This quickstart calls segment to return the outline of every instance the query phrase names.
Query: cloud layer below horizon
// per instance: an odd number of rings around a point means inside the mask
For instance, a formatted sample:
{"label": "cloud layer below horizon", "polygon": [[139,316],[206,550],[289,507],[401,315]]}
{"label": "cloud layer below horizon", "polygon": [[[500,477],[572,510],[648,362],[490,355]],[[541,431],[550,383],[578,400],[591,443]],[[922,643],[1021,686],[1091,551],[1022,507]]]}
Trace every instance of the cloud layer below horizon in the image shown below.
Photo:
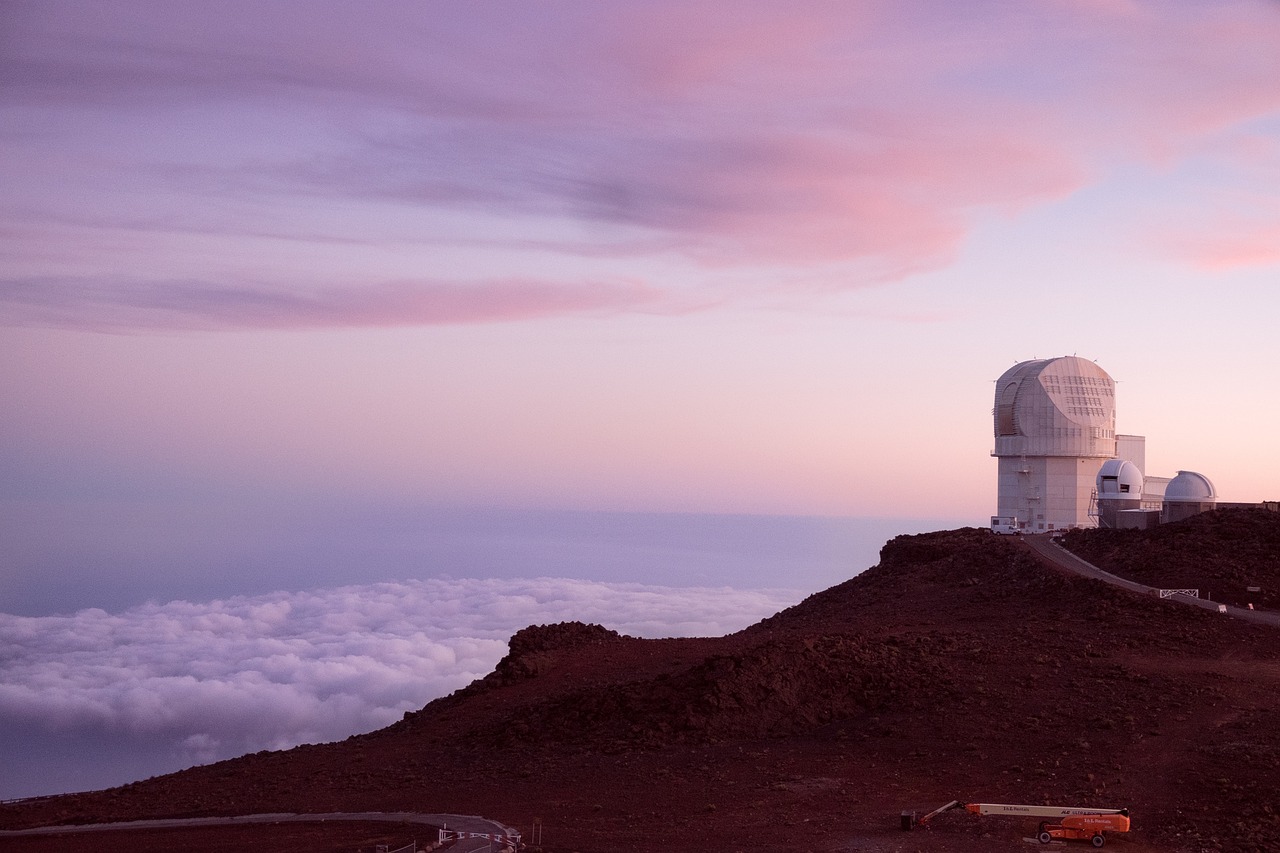
{"label": "cloud layer below horizon", "polygon": [[[92,608],[64,616],[24,617],[0,614],[0,720],[5,726],[62,736],[164,746],[169,764],[159,773],[259,750],[333,740],[380,728],[489,672],[506,652],[509,636],[526,625],[573,620],[599,623],[633,637],[716,636],[733,632],[800,600],[799,591],[668,587],[555,578],[410,580],[233,598],[202,603],[183,601],[141,605],[114,614]],[[9,773],[29,772],[33,757],[14,755]],[[98,771],[85,760],[84,773]],[[0,798],[19,794],[0,790]]]}

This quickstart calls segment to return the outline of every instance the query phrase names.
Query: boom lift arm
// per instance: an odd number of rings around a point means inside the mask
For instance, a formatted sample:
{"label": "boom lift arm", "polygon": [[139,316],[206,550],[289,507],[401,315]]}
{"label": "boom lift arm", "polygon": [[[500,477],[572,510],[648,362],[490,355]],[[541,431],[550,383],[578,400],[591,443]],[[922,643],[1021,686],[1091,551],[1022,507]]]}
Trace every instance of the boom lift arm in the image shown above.
{"label": "boom lift arm", "polygon": [[1130,827],[1129,809],[1117,809],[986,803],[961,803],[957,799],[922,816],[914,812],[902,812],[902,828],[907,831],[917,825],[927,825],[932,818],[946,811],[962,808],[974,814],[1055,818],[1054,823],[1044,819],[1038,824],[1037,839],[1045,845],[1055,838],[1089,840],[1096,849],[1105,845],[1105,832],[1128,832]]}

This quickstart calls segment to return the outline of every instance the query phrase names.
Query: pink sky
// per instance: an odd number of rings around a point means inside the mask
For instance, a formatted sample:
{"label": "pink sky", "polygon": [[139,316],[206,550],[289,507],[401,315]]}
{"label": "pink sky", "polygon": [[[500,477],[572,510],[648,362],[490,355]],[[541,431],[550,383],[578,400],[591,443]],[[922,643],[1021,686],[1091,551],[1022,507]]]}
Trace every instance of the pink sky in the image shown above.
{"label": "pink sky", "polygon": [[1280,5],[1272,0],[778,3],[78,2],[0,4],[0,647],[0,797],[120,782],[251,749],[339,737],[380,724],[492,668],[511,632],[528,623],[577,618],[649,635],[727,632],[872,565],[886,537],[945,526],[984,525],[995,508],[992,382],[1018,360],[1074,353],[1094,359],[1118,381],[1118,429],[1147,436],[1148,474],[1201,471],[1227,500],[1280,499],[1276,330],[1280,294]]}
{"label": "pink sky", "polygon": [[1040,3],[697,4],[249,3],[14,3],[2,12],[0,386],[5,404],[0,502],[114,501],[127,489],[199,502],[229,492],[383,497],[440,504],[624,510],[968,518],[979,524],[994,509],[990,383],[1014,361],[1073,352],[1095,359],[1120,381],[1119,429],[1148,435],[1149,474],[1198,469],[1230,500],[1277,497],[1274,319],[1280,299],[1280,6],[1271,2],[1058,2]]}

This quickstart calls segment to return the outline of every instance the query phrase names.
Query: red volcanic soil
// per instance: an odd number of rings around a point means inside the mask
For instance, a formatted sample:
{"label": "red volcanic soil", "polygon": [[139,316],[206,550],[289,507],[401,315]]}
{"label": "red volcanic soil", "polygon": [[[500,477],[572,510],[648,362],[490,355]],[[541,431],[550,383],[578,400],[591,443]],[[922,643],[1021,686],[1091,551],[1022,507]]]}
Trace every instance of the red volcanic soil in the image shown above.
{"label": "red volcanic soil", "polygon": [[23,838],[0,838],[0,850],[12,850],[27,853],[66,853],[69,849],[97,853],[172,853],[176,851],[199,851],[203,853],[278,853],[282,851],[341,851],[345,853],[374,853],[381,846],[394,850],[415,843],[422,846],[435,839],[435,832],[422,825],[367,822],[324,821],[310,824],[245,825],[213,828],[179,828],[140,830],[115,830],[100,833]]}
{"label": "red volcanic soil", "polygon": [[[547,851],[682,851],[774,849],[873,853],[1016,850],[1035,829],[1035,821],[946,812],[927,830],[904,833],[897,827],[903,809],[926,811],[951,800],[1130,808],[1134,831],[1109,837],[1108,847],[1124,851],[1280,851],[1280,702],[1280,630],[1120,590],[1043,566],[1018,538],[965,529],[897,538],[884,545],[879,565],[737,634],[721,638],[642,640],[579,622],[526,628],[512,637],[510,653],[490,675],[383,730],[337,743],[257,754],[105,791],[0,807],[0,827],[266,812],[417,811],[481,814],[528,831],[536,818]],[[1224,565],[1270,541],[1280,516],[1258,510],[1230,518],[1233,533],[1204,548]],[[356,850],[349,839],[280,841],[273,850]],[[1279,585],[1280,563],[1260,561],[1249,571],[1265,588]],[[217,829],[188,833],[185,850],[217,850]],[[39,840],[0,839],[2,850],[52,850]],[[96,834],[90,844],[99,851],[127,848]],[[1127,544],[1118,536],[1106,546],[1120,556]]]}
{"label": "red volcanic soil", "polygon": [[1159,526],[1146,531],[1093,529],[1069,531],[1062,541],[1067,548],[1090,562],[1113,573],[1158,588],[1198,588],[1204,597],[1230,604],[1280,610],[1280,584],[1276,583],[1280,568],[1280,514],[1233,508],[1200,514],[1179,523]]}

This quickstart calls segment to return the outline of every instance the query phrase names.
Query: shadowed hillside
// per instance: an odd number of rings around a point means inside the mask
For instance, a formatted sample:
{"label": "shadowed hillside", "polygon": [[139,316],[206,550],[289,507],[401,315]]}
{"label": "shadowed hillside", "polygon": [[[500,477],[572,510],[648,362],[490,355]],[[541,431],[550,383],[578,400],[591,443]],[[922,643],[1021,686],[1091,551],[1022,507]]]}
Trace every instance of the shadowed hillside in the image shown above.
{"label": "shadowed hillside", "polygon": [[1101,568],[1152,586],[1167,588],[1200,588],[1202,597],[1240,606],[1252,603],[1257,607],[1280,610],[1280,514],[1257,509],[1229,508],[1197,515],[1176,524],[1161,525],[1148,530],[1076,529],[1065,534],[1062,540],[1065,547]]}
{"label": "shadowed hillside", "polygon": [[[1019,820],[948,813],[929,830],[906,835],[897,829],[900,810],[932,808],[952,799],[1130,807],[1135,831],[1110,840],[1119,850],[1280,850],[1280,822],[1272,799],[1280,784],[1280,632],[1044,569],[1022,542],[973,529],[895,538],[884,546],[879,565],[739,633],[722,638],[645,640],[578,623],[529,627],[516,634],[496,671],[386,729],[337,743],[254,755],[106,791],[4,807],[3,827],[134,818],[285,811],[404,810],[482,814],[524,828],[541,818],[546,848],[555,851],[757,849],[858,851],[1018,849],[1031,828]],[[1244,533],[1209,537],[1204,548],[1223,564],[1268,548],[1264,522],[1229,522]],[[10,838],[3,849],[38,849]],[[1126,548],[1119,538],[1106,545],[1117,556]],[[104,836],[93,847],[111,850]]]}

